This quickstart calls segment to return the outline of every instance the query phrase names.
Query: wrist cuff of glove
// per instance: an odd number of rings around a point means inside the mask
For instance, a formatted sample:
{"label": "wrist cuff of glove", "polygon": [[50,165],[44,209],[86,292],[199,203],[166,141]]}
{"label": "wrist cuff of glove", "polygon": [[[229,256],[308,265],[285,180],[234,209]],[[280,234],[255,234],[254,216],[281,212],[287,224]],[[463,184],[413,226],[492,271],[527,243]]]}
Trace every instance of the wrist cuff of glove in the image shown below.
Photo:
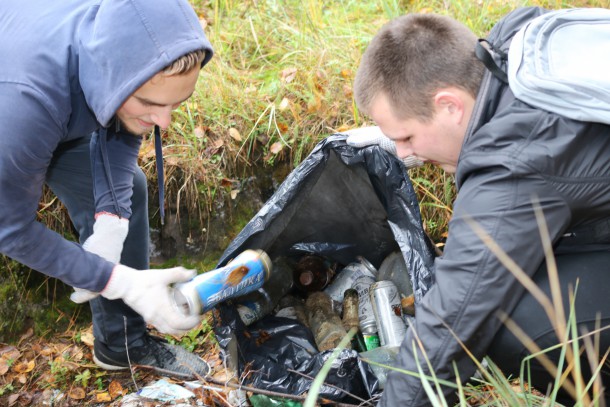
{"label": "wrist cuff of glove", "polygon": [[128,289],[126,286],[128,283],[124,277],[126,272],[132,270],[128,267],[123,265],[117,264],[113,269],[109,279],[106,285],[100,293],[104,297],[108,299],[117,299],[122,297],[126,289]]}

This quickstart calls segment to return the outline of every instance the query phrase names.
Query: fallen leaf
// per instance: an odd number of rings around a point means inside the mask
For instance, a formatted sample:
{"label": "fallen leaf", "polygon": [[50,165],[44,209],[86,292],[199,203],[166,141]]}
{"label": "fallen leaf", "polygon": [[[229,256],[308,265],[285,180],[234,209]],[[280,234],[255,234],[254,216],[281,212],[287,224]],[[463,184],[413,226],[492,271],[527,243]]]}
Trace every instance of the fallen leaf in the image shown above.
{"label": "fallen leaf", "polygon": [[7,373],[10,367],[8,361],[3,358],[1,358],[0,361],[0,376],[1,376]]}
{"label": "fallen leaf", "polygon": [[70,390],[68,394],[69,397],[75,400],[81,400],[85,398],[86,396],[85,390],[81,387],[75,387],[71,389]]}
{"label": "fallen leaf", "polygon": [[199,126],[195,128],[193,132],[194,136],[199,140],[203,140],[205,137],[205,130],[200,126]]}
{"label": "fallen leaf", "polygon": [[289,106],[290,102],[289,99],[285,98],[283,98],[278,107],[279,110],[282,111],[286,110]]}
{"label": "fallen leaf", "polygon": [[235,200],[240,191],[239,189],[232,189],[230,193],[231,199]]}
{"label": "fallen leaf", "polygon": [[126,392],[118,381],[114,380],[109,384],[108,391],[111,398],[114,399],[125,394],[126,394]]}
{"label": "fallen leaf", "polygon": [[283,148],[283,144],[280,142],[276,142],[272,144],[270,148],[270,152],[274,154],[278,154]]}
{"label": "fallen leaf", "polygon": [[86,332],[82,332],[80,338],[82,342],[86,345],[90,347],[93,347],[94,341],[94,337],[92,333],[93,332],[88,331]]}
{"label": "fallen leaf", "polygon": [[234,128],[230,128],[229,131],[229,133],[230,137],[239,142],[243,141],[241,135],[238,130]]}
{"label": "fallen leaf", "polygon": [[96,401],[99,402],[109,402],[113,400],[107,392],[103,392],[101,393],[97,393],[96,396]]}
{"label": "fallen leaf", "polygon": [[214,147],[218,149],[222,147],[224,144],[224,140],[220,138],[214,141]]}
{"label": "fallen leaf", "polygon": [[35,362],[36,361],[32,360],[28,362],[22,362],[15,365],[14,365],[12,370],[17,373],[27,373],[33,370],[35,366]]}
{"label": "fallen leaf", "polygon": [[281,77],[282,82],[289,83],[293,81],[295,77],[297,72],[297,68],[287,68],[283,70],[282,70],[280,74],[280,79]]}
{"label": "fallen leaf", "polygon": [[28,328],[26,332],[20,337],[20,342],[25,340],[29,338],[33,335],[33,328]]}
{"label": "fallen leaf", "polygon": [[20,396],[19,392],[18,394],[13,394],[8,397],[8,406],[10,407],[14,405],[18,400]]}
{"label": "fallen leaf", "polygon": [[352,75],[352,71],[348,69],[343,69],[340,74],[341,74],[342,77],[346,79],[350,78]]}

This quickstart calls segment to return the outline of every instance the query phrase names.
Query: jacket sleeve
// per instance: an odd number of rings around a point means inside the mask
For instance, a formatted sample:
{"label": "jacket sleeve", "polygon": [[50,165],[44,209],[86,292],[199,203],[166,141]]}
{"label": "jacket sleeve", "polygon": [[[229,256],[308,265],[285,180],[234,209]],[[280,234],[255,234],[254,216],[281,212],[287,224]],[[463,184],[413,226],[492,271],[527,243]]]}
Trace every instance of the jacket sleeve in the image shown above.
{"label": "jacket sleeve", "polygon": [[[462,186],[454,206],[454,215],[450,223],[448,238],[443,256],[436,259],[435,266],[436,283],[426,295],[416,313],[415,323],[410,328],[399,352],[399,367],[414,372],[418,371],[416,357],[425,374],[429,374],[426,360],[430,363],[436,377],[455,383],[457,369],[461,381],[467,381],[475,371],[475,365],[462,347],[466,348],[480,361],[501,325],[498,315],[499,309],[509,313],[522,295],[524,288],[475,233],[468,220],[474,221],[531,277],[544,259],[540,234],[531,200],[537,196],[547,222],[551,238],[561,235],[570,221],[570,212],[562,197],[535,173],[528,174],[527,165],[522,164],[523,173],[516,174],[502,166],[483,169],[470,175]],[[389,376],[380,406],[422,406],[430,403],[419,379],[399,372],[391,372]],[[444,387],[445,396],[452,399],[456,389]],[[416,335],[422,343],[424,352],[417,346]]]}
{"label": "jacket sleeve", "polygon": [[45,99],[34,90],[24,85],[0,85],[0,252],[29,267],[73,286],[98,291],[105,286],[110,276],[113,265],[98,256],[85,252],[80,245],[69,241],[37,221],[37,212],[46,173],[54,151],[60,141],[65,129],[52,110],[39,101]]}
{"label": "jacket sleeve", "polygon": [[133,180],[137,164],[138,152],[142,142],[142,137],[133,135],[123,131],[117,131],[114,125],[109,128],[100,130],[92,137],[91,146],[91,161],[94,186],[95,212],[108,212],[129,219],[132,213],[131,200],[133,189]]}

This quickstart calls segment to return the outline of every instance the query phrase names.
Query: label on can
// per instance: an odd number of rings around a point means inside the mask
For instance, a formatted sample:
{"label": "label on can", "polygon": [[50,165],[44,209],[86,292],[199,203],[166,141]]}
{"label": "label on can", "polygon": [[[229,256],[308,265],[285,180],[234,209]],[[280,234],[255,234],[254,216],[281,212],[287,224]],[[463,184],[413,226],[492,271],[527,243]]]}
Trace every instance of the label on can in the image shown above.
{"label": "label on can", "polygon": [[406,335],[407,328],[402,317],[402,313],[401,302],[396,285],[390,281],[385,280],[374,283],[370,288],[369,292],[378,333],[381,346],[399,346]]}
{"label": "label on can", "polygon": [[366,351],[367,351],[380,347],[380,343],[379,336],[376,334],[362,334]]}
{"label": "label on can", "polygon": [[353,262],[344,267],[335,277],[332,281],[323,291],[330,296],[333,301],[338,304],[342,304],[344,292],[348,289],[353,287],[354,282],[361,277],[366,276],[372,278],[374,282],[377,271],[373,265],[361,256],[358,257],[358,262]]}
{"label": "label on can", "polygon": [[240,296],[260,288],[270,275],[271,269],[271,263],[267,254],[259,250],[246,250],[225,266],[199,275],[187,282],[175,286],[174,298],[178,306],[183,308],[187,314],[194,314],[206,312],[219,303],[233,297]]}
{"label": "label on can", "polygon": [[375,315],[374,317],[369,291],[371,286],[375,281],[374,277],[367,276],[363,275],[353,282],[353,287],[358,293],[358,307],[359,325],[364,326],[370,323],[375,324]]}

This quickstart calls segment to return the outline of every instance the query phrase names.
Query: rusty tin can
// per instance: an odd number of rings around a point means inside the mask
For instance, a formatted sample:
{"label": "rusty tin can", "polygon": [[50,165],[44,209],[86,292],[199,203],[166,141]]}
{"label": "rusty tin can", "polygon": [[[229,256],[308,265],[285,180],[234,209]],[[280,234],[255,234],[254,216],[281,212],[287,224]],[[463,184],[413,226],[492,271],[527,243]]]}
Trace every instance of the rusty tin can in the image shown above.
{"label": "rusty tin can", "polygon": [[375,283],[371,285],[369,293],[381,346],[399,346],[404,338],[406,334],[407,327],[403,320],[402,313],[401,300],[396,286],[392,281],[384,280]]}
{"label": "rusty tin can", "polygon": [[240,296],[258,289],[268,280],[272,270],[272,264],[268,255],[263,250],[245,250],[225,266],[199,275],[187,282],[176,284],[173,291],[175,304],[187,315],[194,315],[201,314],[211,309],[216,305],[230,298]]}

